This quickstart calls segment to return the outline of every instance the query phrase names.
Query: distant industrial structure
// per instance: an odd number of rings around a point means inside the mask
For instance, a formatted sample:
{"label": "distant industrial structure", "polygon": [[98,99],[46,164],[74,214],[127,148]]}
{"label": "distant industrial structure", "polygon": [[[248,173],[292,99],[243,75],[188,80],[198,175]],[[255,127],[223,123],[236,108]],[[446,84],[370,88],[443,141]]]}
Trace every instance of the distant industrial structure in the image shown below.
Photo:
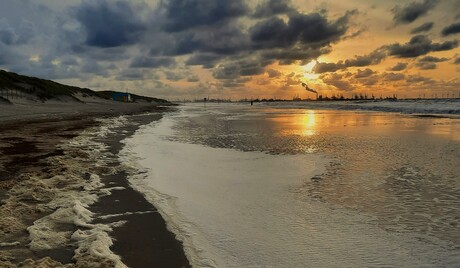
{"label": "distant industrial structure", "polygon": [[116,92],[112,95],[114,101],[127,102],[131,102],[133,101],[130,93],[126,93]]}
{"label": "distant industrial structure", "polygon": [[306,91],[308,91],[316,94],[316,100],[319,100],[318,93],[316,90],[310,88],[306,83],[302,83],[302,87],[304,87]]}

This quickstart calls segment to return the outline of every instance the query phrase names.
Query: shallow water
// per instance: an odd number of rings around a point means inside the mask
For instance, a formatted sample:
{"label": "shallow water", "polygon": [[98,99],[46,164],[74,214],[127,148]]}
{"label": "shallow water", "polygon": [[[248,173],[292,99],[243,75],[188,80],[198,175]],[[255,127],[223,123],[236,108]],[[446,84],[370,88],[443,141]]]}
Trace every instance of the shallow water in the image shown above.
{"label": "shallow water", "polygon": [[170,226],[184,242],[192,263],[198,266],[236,267],[373,266],[454,266],[460,262],[459,207],[460,191],[460,137],[460,123],[458,119],[421,117],[388,113],[318,110],[278,107],[231,105],[211,106],[184,106],[180,113],[167,117],[158,123],[145,127],[127,142],[125,157],[135,161],[148,171],[147,175],[133,176],[132,182],[161,209]]}

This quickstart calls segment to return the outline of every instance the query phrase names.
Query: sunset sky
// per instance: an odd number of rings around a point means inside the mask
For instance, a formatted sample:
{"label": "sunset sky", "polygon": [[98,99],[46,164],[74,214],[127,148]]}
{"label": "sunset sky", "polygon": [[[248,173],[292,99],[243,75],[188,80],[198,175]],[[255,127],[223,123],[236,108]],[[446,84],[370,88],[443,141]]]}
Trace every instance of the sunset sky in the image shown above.
{"label": "sunset sky", "polygon": [[62,83],[100,90],[117,90],[170,99],[195,98],[291,98],[295,95],[305,98],[315,96],[301,88],[302,81],[323,95],[342,94],[347,97],[360,93],[373,94],[377,97],[395,94],[402,97],[459,95],[460,89],[460,0],[418,0],[400,1],[354,0],[347,1],[283,0],[252,1],[234,0],[150,0],[120,1],[112,0],[2,0],[0,11],[0,68],[22,74],[55,80]]}

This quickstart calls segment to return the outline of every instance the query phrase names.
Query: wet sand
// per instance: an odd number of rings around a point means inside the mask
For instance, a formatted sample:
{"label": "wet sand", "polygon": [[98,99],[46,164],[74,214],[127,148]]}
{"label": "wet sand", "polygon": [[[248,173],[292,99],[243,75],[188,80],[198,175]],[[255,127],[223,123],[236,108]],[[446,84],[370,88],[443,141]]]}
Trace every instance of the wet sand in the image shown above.
{"label": "wet sand", "polygon": [[[89,209],[101,216],[110,215],[117,215],[106,220],[102,219],[98,219],[95,223],[104,223],[122,220],[128,222],[120,227],[115,228],[111,235],[115,240],[112,250],[117,254],[121,256],[124,263],[129,267],[190,267],[188,261],[183,251],[181,242],[175,239],[174,234],[167,230],[165,222],[155,207],[147,201],[142,194],[132,189],[127,180],[128,174],[122,171],[115,174],[106,176],[102,178],[102,182],[113,187],[122,187],[125,189],[114,191],[111,195],[103,197]],[[158,120],[163,116],[160,114],[145,116],[134,116],[130,118],[132,120],[130,125],[119,128],[116,134],[102,141],[108,146],[112,154],[117,155],[122,148],[121,140],[133,134],[140,125],[147,124],[154,120]]]}
{"label": "wet sand", "polygon": [[[55,267],[62,264],[68,267],[84,267],[73,259],[76,245],[69,244],[62,247],[45,250],[32,250],[29,245],[29,233],[26,228],[53,211],[38,206],[46,201],[35,196],[32,189],[30,195],[25,197],[11,190],[20,183],[26,185],[32,177],[46,178],[57,173],[66,174],[66,167],[51,165],[48,159],[65,154],[60,145],[79,135],[82,131],[100,124],[96,118],[128,113],[137,114],[148,111],[159,112],[152,116],[130,116],[130,124],[101,139],[115,158],[122,145],[120,141],[132,134],[141,125],[161,118],[161,113],[169,109],[147,105],[138,105],[122,111],[114,109],[109,111],[86,111],[78,115],[66,113],[52,116],[47,119],[42,116],[33,118],[27,117],[19,121],[0,120],[0,197],[2,218],[0,222],[0,267],[34,267],[39,264],[45,267]],[[110,235],[114,240],[111,249],[129,267],[190,267],[181,244],[167,228],[165,222],[155,208],[140,194],[130,187],[125,172],[121,171],[111,175],[101,176],[101,182],[112,187],[124,187],[100,199],[88,209],[99,216],[95,218],[93,224],[124,220],[124,224],[114,227]],[[60,224],[59,231],[77,231],[77,226],[70,224]],[[16,197],[19,203],[12,208],[6,200]],[[104,215],[125,214],[104,219]],[[111,165],[118,165],[114,159]],[[105,267],[114,266],[110,262]]]}

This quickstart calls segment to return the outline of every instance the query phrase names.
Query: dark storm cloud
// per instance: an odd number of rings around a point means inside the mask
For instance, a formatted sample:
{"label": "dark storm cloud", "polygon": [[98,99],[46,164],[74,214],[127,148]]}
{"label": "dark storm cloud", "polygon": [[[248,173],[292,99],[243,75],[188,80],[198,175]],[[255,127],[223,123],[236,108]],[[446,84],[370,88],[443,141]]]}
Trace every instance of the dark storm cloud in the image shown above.
{"label": "dark storm cloud", "polygon": [[314,72],[317,73],[322,73],[333,72],[346,68],[343,64],[343,62],[336,63],[318,62],[313,69]]}
{"label": "dark storm cloud", "polygon": [[130,81],[143,80],[145,77],[145,72],[141,69],[125,69],[118,73],[118,74],[116,78],[117,80],[122,81]]}
{"label": "dark storm cloud", "polygon": [[438,4],[439,0],[425,0],[421,2],[412,2],[402,7],[400,6],[396,6],[391,10],[394,14],[393,19],[396,24],[407,24],[412,22],[424,15],[425,15]]}
{"label": "dark storm cloud", "polygon": [[353,85],[347,80],[345,78],[343,74],[333,73],[330,73],[326,74],[321,74],[319,78],[325,83],[333,86],[340,90],[343,90],[350,91],[354,89]]}
{"label": "dark storm cloud", "polygon": [[90,59],[86,59],[81,66],[80,71],[84,73],[88,73],[89,74],[102,76],[106,77],[109,75],[108,68],[105,67],[108,65],[104,64],[103,64],[96,60]]}
{"label": "dark storm cloud", "polygon": [[437,67],[436,63],[432,62],[424,62],[420,61],[415,64],[420,70],[432,70],[437,68]]}
{"label": "dark storm cloud", "polygon": [[190,32],[186,32],[184,33],[172,34],[168,34],[158,33],[156,42],[151,45],[150,54],[156,56],[162,55],[171,56],[179,56],[193,53],[195,51],[201,46],[201,42],[197,40],[194,40],[194,33]]}
{"label": "dark storm cloud", "polygon": [[9,25],[5,23],[6,24],[1,23],[1,20],[0,22],[0,42],[7,45],[11,45],[15,43],[17,38],[16,34],[13,28],[9,27]]}
{"label": "dark storm cloud", "polygon": [[297,86],[303,82],[300,80],[301,74],[297,74],[293,72],[292,72],[287,75],[284,76],[284,80],[282,81],[284,85],[283,86],[285,89],[295,85]]}
{"label": "dark storm cloud", "polygon": [[[15,56],[11,50],[8,46],[1,42],[0,43],[0,65],[6,65],[14,62]],[[17,58],[16,60],[18,60]]]}
{"label": "dark storm cloud", "polygon": [[103,0],[99,1],[85,1],[76,9],[76,19],[80,22],[84,29],[86,34],[86,39],[85,44],[89,46],[100,47],[104,48],[122,46],[136,43],[139,39],[146,26],[139,16],[139,7],[124,1],[114,1]]}
{"label": "dark storm cloud", "polygon": [[238,53],[249,48],[250,42],[246,33],[244,33],[242,28],[235,25],[230,24],[223,26],[216,27],[211,31],[198,31],[194,32],[192,40],[195,42],[195,47],[194,51],[203,52],[213,53],[223,55],[233,55]]}
{"label": "dark storm cloud", "polygon": [[214,25],[235,18],[245,15],[249,13],[249,9],[243,0],[234,0],[230,1],[224,0],[171,0],[161,2],[160,8],[164,13],[166,17],[164,29],[169,32],[176,32],[199,26]]}
{"label": "dark storm cloud", "polygon": [[24,75],[39,77],[45,79],[56,79],[77,78],[82,78],[86,76],[76,68],[72,70],[61,68],[56,68],[49,64],[40,64],[32,63],[34,64],[22,65],[12,65],[8,67],[9,71],[15,72]]}
{"label": "dark storm cloud", "polygon": [[257,43],[266,44],[271,43],[270,46],[277,47],[290,46],[296,41],[294,37],[287,35],[287,24],[280,18],[276,17],[274,18],[268,19],[255,25],[251,30],[250,28],[251,40]]}
{"label": "dark storm cloud", "polygon": [[325,16],[319,13],[303,14],[293,14],[288,16],[289,20],[286,22],[282,19],[278,17],[270,18],[258,23],[250,29],[250,36],[252,41],[260,47],[269,48],[288,47],[297,43],[306,44],[310,47],[321,47],[339,40],[347,32],[349,18],[357,12],[347,12],[344,16],[333,22],[329,22]]}
{"label": "dark storm cloud", "polygon": [[414,83],[418,84],[420,83],[424,84],[428,84],[433,82],[433,80],[419,75],[415,75],[407,77],[406,75],[399,73],[387,72],[379,73],[371,70],[367,68],[368,69],[362,70],[358,70],[354,74],[349,72],[337,73],[326,73],[320,75],[320,79],[326,84],[331,85],[335,87],[340,90],[353,90],[356,88],[363,87],[363,86],[368,88],[377,85],[389,84],[393,84],[394,82],[403,81],[407,78]]}
{"label": "dark storm cloud", "polygon": [[239,78],[231,79],[227,79],[223,80],[221,85],[224,87],[231,88],[241,87],[245,85],[247,82],[251,81],[251,78],[249,77],[241,77]]}
{"label": "dark storm cloud", "polygon": [[403,80],[405,79],[405,75],[400,73],[385,73],[383,74],[382,75],[382,79],[385,81],[398,81]]}
{"label": "dark storm cloud", "polygon": [[367,68],[364,70],[358,69],[356,74],[353,76],[356,78],[364,78],[374,75],[375,73],[374,71],[368,68]]}
{"label": "dark storm cloud", "polygon": [[[379,64],[381,62],[389,55],[401,58],[414,58],[435,51],[441,51],[450,50],[456,48],[459,44],[457,40],[440,43],[434,43],[424,35],[418,35],[413,37],[408,43],[402,45],[398,43],[390,45],[383,46],[367,55],[361,56],[357,56],[353,59],[349,59],[335,63],[319,63],[315,65],[313,71],[317,73],[322,73],[333,72],[346,69],[350,67],[361,67]],[[427,62],[431,60],[431,62],[438,62],[448,60],[444,58],[437,58],[428,56],[420,60]],[[399,71],[407,68],[407,63],[399,63],[390,69],[393,71]],[[417,66],[426,69],[433,68],[433,64],[420,64]]]}
{"label": "dark storm cloud", "polygon": [[187,65],[200,65],[207,69],[212,68],[214,67],[216,63],[222,59],[224,58],[222,57],[224,56],[210,53],[195,53],[184,63]]}
{"label": "dark storm cloud", "polygon": [[460,23],[455,23],[445,27],[442,31],[442,35],[444,36],[453,35],[451,34],[456,34],[460,33]]}
{"label": "dark storm cloud", "polygon": [[90,47],[83,45],[72,45],[71,48],[71,53],[75,54],[81,57],[86,58],[95,59],[103,61],[108,61],[115,62],[123,60],[126,60],[130,58],[129,51],[126,47],[122,46],[118,47],[105,48],[95,47]]}
{"label": "dark storm cloud", "polygon": [[405,63],[400,62],[396,64],[396,65],[389,69],[391,71],[401,71],[406,69],[408,65],[409,64]]}
{"label": "dark storm cloud", "polygon": [[432,22],[427,22],[411,30],[411,34],[418,34],[418,33],[430,31],[434,25],[434,23]]}
{"label": "dark storm cloud", "polygon": [[443,51],[450,50],[456,48],[459,44],[457,40],[451,41],[447,41],[443,43],[434,43],[426,36],[422,35],[418,35],[411,38],[411,40],[407,43],[402,45],[397,43],[391,45],[385,46],[387,49],[390,55],[395,56],[401,58],[411,58],[427,54],[433,51]]}
{"label": "dark storm cloud", "polygon": [[301,61],[300,64],[306,64],[322,55],[330,52],[330,47],[320,48],[321,49],[313,48],[300,48],[272,49],[261,52],[261,58],[265,60],[271,61],[278,60],[280,65],[286,65],[294,63],[297,61]]}
{"label": "dark storm cloud", "polygon": [[421,62],[431,62],[435,63],[447,61],[449,59],[444,57],[442,58],[441,58],[430,56],[426,56],[424,57],[419,59],[418,61]]}
{"label": "dark storm cloud", "polygon": [[[266,66],[276,61],[282,64],[291,64],[297,62],[306,63],[322,55],[330,52],[330,44],[339,40],[346,32],[348,28],[348,19],[357,12],[351,11],[334,21],[329,21],[324,14],[315,13],[309,14],[303,14],[292,12],[288,14],[286,22],[275,16],[257,23],[247,31],[234,20],[215,21],[211,20],[214,24],[203,25],[199,24],[195,25],[190,24],[188,28],[181,31],[163,32],[156,37],[163,41],[152,45],[150,52],[151,56],[168,56],[191,55],[185,62],[186,65],[200,65],[206,68],[214,68],[213,77],[217,79],[236,79],[241,76],[249,76],[262,74]],[[283,10],[273,1],[267,1],[258,7],[264,6],[278,11]],[[233,7],[226,4],[222,7],[228,8]],[[288,0],[281,3],[288,5]]]}
{"label": "dark storm cloud", "polygon": [[188,82],[199,82],[200,80],[198,76],[193,74],[190,74],[187,78],[186,82],[187,81]]}
{"label": "dark storm cloud", "polygon": [[357,56],[353,59],[348,59],[344,61],[340,61],[336,63],[320,63],[320,62],[316,64],[313,70],[314,72],[319,73],[334,72],[342,69],[346,69],[350,67],[362,67],[379,64],[383,60],[386,58],[386,54],[384,50],[378,49],[367,55],[361,56]]}
{"label": "dark storm cloud", "polygon": [[219,66],[217,67],[213,70],[213,77],[217,79],[235,79],[241,76],[240,70],[237,65],[227,65],[223,66]]}
{"label": "dark storm cloud", "polygon": [[267,73],[270,78],[273,78],[281,76],[282,73],[279,71],[274,69],[270,69],[266,71],[268,72]]}
{"label": "dark storm cloud", "polygon": [[18,26],[12,27],[9,22],[5,19],[0,19],[0,42],[5,43],[3,44],[10,45],[25,44],[31,39],[35,36],[35,27],[31,22],[23,20]]}
{"label": "dark storm cloud", "polygon": [[379,64],[383,59],[385,59],[386,55],[384,51],[380,49],[378,49],[367,55],[363,56],[357,56],[353,59],[349,59],[345,60],[344,65],[348,67],[360,67]]}
{"label": "dark storm cloud", "polygon": [[[225,85],[238,85],[234,81],[240,77],[258,75],[265,72],[265,67],[277,61],[281,64],[291,64],[297,62],[306,63],[330,51],[330,44],[339,40],[347,31],[349,18],[357,12],[351,11],[335,21],[329,21],[324,14],[314,13],[310,14],[288,13],[286,22],[275,16],[269,17],[250,28],[248,34],[235,27],[231,32],[232,26],[223,28],[227,34],[228,38],[223,38],[219,32],[223,26],[219,26],[214,33],[200,33],[201,42],[194,43],[198,38],[189,38],[187,44],[189,48],[192,40],[193,51],[203,54],[191,56],[186,63],[190,65],[203,63],[206,59],[215,60],[206,67],[215,66],[221,62],[213,71],[213,77],[217,79],[228,80]],[[274,0],[263,3],[273,8],[275,4]],[[223,64],[222,59],[227,59]],[[282,2],[287,5],[288,1]],[[222,56],[219,60],[218,55]]]}
{"label": "dark storm cloud", "polygon": [[70,66],[74,65],[78,65],[78,61],[74,58],[76,57],[69,56],[64,57],[61,61],[61,64],[64,65]]}
{"label": "dark storm cloud", "polygon": [[410,84],[411,83],[431,84],[435,83],[435,81],[431,78],[418,75],[409,75],[406,80],[406,82]]}
{"label": "dark storm cloud", "polygon": [[269,17],[280,14],[284,14],[292,12],[295,12],[295,10],[291,5],[291,1],[289,0],[266,0],[257,6],[253,14],[254,17],[258,18]]}
{"label": "dark storm cloud", "polygon": [[269,63],[257,62],[244,62],[243,64],[239,64],[240,74],[242,76],[250,76],[254,75],[263,74],[265,71],[265,67],[270,64]]}
{"label": "dark storm cloud", "polygon": [[182,73],[178,71],[176,71],[164,70],[163,72],[165,75],[167,80],[172,81],[179,81],[185,78],[186,76]]}
{"label": "dark storm cloud", "polygon": [[149,52],[153,55],[161,55],[174,56],[191,54],[196,52],[203,53],[209,53],[227,55],[237,54],[239,52],[248,48],[249,46],[249,40],[247,35],[241,29],[234,25],[219,25],[206,30],[194,29],[194,31],[190,30],[186,32],[172,33],[163,36],[165,39],[155,45],[154,44]]}
{"label": "dark storm cloud", "polygon": [[233,79],[237,78],[241,76],[249,76],[261,74],[265,72],[265,67],[272,62],[261,62],[254,58],[246,58],[239,60],[219,65],[213,71],[213,77],[217,79]]}
{"label": "dark storm cloud", "polygon": [[36,29],[33,23],[29,21],[23,20],[20,25],[17,34],[19,35],[18,42],[20,44],[25,44],[29,42],[30,40],[36,36]]}
{"label": "dark storm cloud", "polygon": [[130,67],[133,68],[150,68],[167,67],[171,67],[175,65],[176,63],[175,59],[170,57],[137,57],[131,62]]}
{"label": "dark storm cloud", "polygon": [[360,83],[362,85],[367,86],[371,86],[376,85],[379,81],[380,77],[376,75],[373,75],[368,77],[357,79],[358,80],[356,82]]}
{"label": "dark storm cloud", "polygon": [[[317,13],[303,14],[293,9],[289,0],[278,1],[268,0],[261,3],[251,10],[243,0],[230,1],[216,0],[181,0],[161,1],[155,10],[140,11],[140,6],[128,2],[103,0],[96,3],[85,1],[74,12],[77,20],[84,27],[86,40],[72,43],[73,52],[108,61],[119,61],[131,57],[130,68],[145,68],[170,67],[174,66],[173,58],[177,56],[187,56],[184,63],[188,66],[198,65],[209,69],[214,68],[213,75],[216,79],[236,79],[242,76],[258,75],[263,73],[266,66],[277,61],[281,64],[305,63],[331,51],[330,45],[338,41],[346,35],[350,17],[358,12],[354,11],[347,12],[341,17],[332,21],[328,19],[326,13]],[[149,49],[149,57],[140,57],[132,54],[129,45],[134,45]],[[253,22],[255,17],[264,19],[247,29],[245,19]],[[112,56],[104,49],[121,49],[120,53]],[[141,14],[151,14],[154,18],[146,19]],[[278,15],[286,16],[286,22],[279,18]],[[122,75],[125,79],[135,76]],[[251,62],[241,58],[251,58]]]}
{"label": "dark storm cloud", "polygon": [[430,56],[425,56],[425,57],[418,59],[418,61],[415,65],[421,70],[430,70],[435,69],[437,68],[437,64],[435,63],[444,62],[450,59],[446,58],[441,58]]}

